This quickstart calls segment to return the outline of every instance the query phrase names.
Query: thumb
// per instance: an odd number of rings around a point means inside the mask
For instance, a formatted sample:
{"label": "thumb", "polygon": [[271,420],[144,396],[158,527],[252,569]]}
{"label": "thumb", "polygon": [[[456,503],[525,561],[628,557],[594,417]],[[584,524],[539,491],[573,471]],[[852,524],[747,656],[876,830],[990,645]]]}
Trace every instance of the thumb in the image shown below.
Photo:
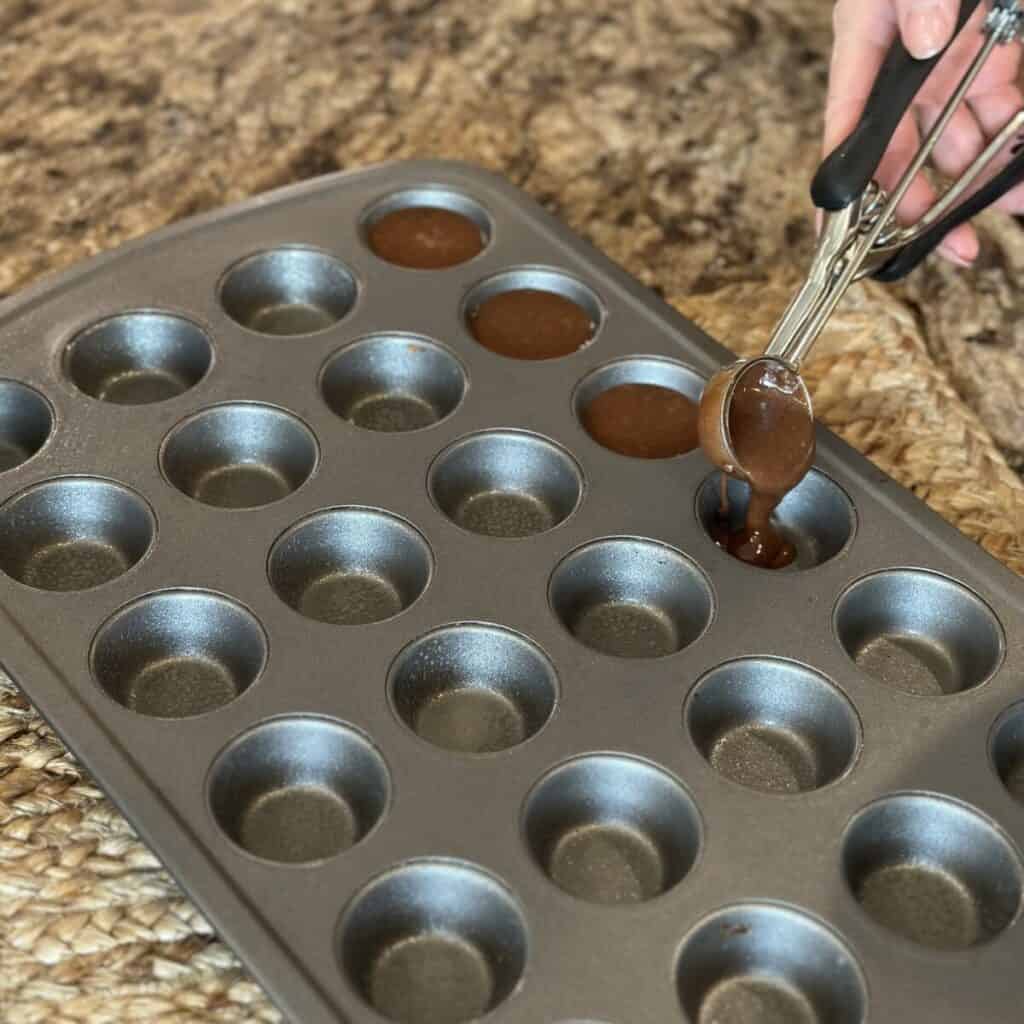
{"label": "thumb", "polygon": [[949,43],[954,33],[959,8],[957,0],[896,0],[898,18],[902,40],[910,55],[917,59],[925,59],[933,57]]}

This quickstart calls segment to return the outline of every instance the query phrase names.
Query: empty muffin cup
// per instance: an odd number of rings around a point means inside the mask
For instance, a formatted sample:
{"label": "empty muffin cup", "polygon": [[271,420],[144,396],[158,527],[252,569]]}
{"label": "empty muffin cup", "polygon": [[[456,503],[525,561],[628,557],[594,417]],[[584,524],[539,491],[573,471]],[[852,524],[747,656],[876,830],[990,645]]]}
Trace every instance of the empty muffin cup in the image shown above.
{"label": "empty muffin cup", "polygon": [[360,842],[382,818],[389,800],[390,780],[382,756],[361,733],[336,721],[312,716],[292,716],[260,724],[231,743],[216,759],[208,781],[208,804],[219,826],[234,843],[253,856],[278,863],[302,864],[329,859]]}
{"label": "empty muffin cup", "polygon": [[527,959],[527,932],[521,909],[503,884],[480,869],[464,863],[439,860],[413,861],[383,874],[359,892],[342,917],[338,936],[339,960],[346,977],[365,1002],[384,1018],[404,1024],[461,1024],[477,1020],[512,997],[522,977]]}
{"label": "empty muffin cup", "polygon": [[491,233],[490,219],[478,203],[463,194],[447,189],[425,187],[405,190],[388,196],[374,204],[363,217],[363,231],[368,247],[380,258],[392,264],[410,269],[439,270],[463,263],[479,254],[488,244]]}
{"label": "empty muffin cup", "polygon": [[149,595],[118,611],[101,627],[94,642],[90,658],[93,677],[116,702],[141,715],[164,718],[182,718],[206,713],[236,700],[262,673],[267,657],[267,638],[254,616],[235,601],[218,594],[196,590],[172,590]]}
{"label": "empty muffin cup", "polygon": [[400,653],[389,674],[389,694],[398,716],[415,734],[438,747],[455,752],[475,754],[498,752],[521,744],[542,728],[554,710],[558,689],[554,668],[539,648],[525,637],[498,626],[482,623],[464,623],[440,628],[413,642]]}
{"label": "empty muffin cup", "polygon": [[425,338],[410,334],[382,334],[363,339],[345,347],[330,358],[322,371],[320,385],[324,400],[334,413],[363,429],[381,432],[403,432],[421,429],[439,422],[451,414],[461,402],[466,386],[465,372],[457,359],[443,347]]}
{"label": "empty muffin cup", "polygon": [[655,898],[678,884],[692,868],[701,844],[701,824],[695,804],[681,784],[661,768],[625,755],[602,754],[583,756],[553,769],[534,787],[525,804],[523,825],[526,842],[538,866],[561,889],[586,902],[610,905],[636,904]]}
{"label": "empty muffin cup", "polygon": [[634,538],[612,538],[593,542],[575,550],[560,562],[551,577],[548,596],[553,610],[568,631],[582,643],[596,651],[624,658],[658,658],[680,651],[699,638],[711,621],[713,610],[712,591],[703,574],[692,561],[672,547],[650,540]]}
{"label": "empty muffin cup", "polygon": [[560,272],[544,268],[522,268],[499,274],[480,283],[470,292],[464,307],[465,320],[470,333],[482,346],[499,355],[521,360],[546,360],[570,355],[591,341],[597,333],[603,318],[601,306],[595,294],[579,281]]}
{"label": "empty muffin cup", "polygon": [[163,401],[180,395],[199,383],[209,370],[213,356],[210,340],[199,326],[181,316],[151,311],[140,311],[117,315],[103,320],[82,331],[72,339],[64,355],[64,371],[78,389],[90,396],[113,404],[140,405]]}
{"label": "empty muffin cup", "polygon": [[254,508],[278,501],[297,490],[312,474],[318,461],[318,446],[312,432],[294,415],[276,407],[254,403],[239,402],[211,407],[185,420],[169,433],[161,449],[161,465],[166,479],[185,494],[203,504],[225,508]]}
{"label": "empty muffin cup", "polygon": [[1020,803],[1024,803],[1024,701],[1008,709],[998,720],[993,731],[990,749],[993,765],[999,777],[1010,794]]}
{"label": "empty muffin cup", "polygon": [[432,557],[427,543],[414,527],[390,513],[366,508],[348,507],[320,511],[298,522],[276,541],[269,556],[268,571],[271,585],[283,601],[306,618],[341,626],[367,624],[390,619],[414,603],[427,587],[432,570]]}
{"label": "empty muffin cup", "polygon": [[847,884],[864,911],[880,925],[920,945],[939,950],[964,950],[990,941],[1010,926],[1019,914],[1022,891],[1022,866],[1019,853],[997,827],[977,812],[960,803],[939,796],[914,793],[889,796],[868,806],[853,819],[844,836],[842,863]]}
{"label": "empty muffin cup", "polygon": [[829,928],[796,909],[776,904],[752,903],[726,907],[707,916],[685,940],[676,966],[679,998],[688,1024],[862,1024],[867,1018],[868,996],[863,974],[848,948]]}
{"label": "empty muffin cup", "polygon": [[631,358],[614,361],[596,369],[583,378],[573,395],[573,408],[577,418],[594,441],[612,451],[635,458],[658,459],[673,457],[696,449],[699,445],[697,428],[698,406],[705,382],[697,373],[680,363],[659,357]]}
{"label": "empty muffin cup", "polygon": [[[789,492],[773,513],[772,520],[781,535],[796,548],[796,558],[787,571],[810,569],[830,561],[846,549],[854,534],[856,517],[852,503],[844,491],[828,477],[816,470],[811,470],[796,488]],[[722,508],[721,473],[715,472],[705,480],[698,493],[696,512],[699,520],[712,539],[724,530],[731,534],[744,528],[750,494],[748,484],[729,478],[726,491],[727,507],[724,513]]]}
{"label": "empty muffin cup", "polygon": [[62,477],[34,485],[0,506],[0,569],[10,577],[33,588],[50,591],[78,591],[98,586],[121,576],[142,559],[151,546],[156,533],[156,521],[147,503],[132,490],[111,481],[87,477]]}
{"label": "empty muffin cup", "polygon": [[1004,634],[995,616],[985,603],[960,583],[931,572],[915,570],[893,570],[873,574],[853,584],[839,599],[834,618],[834,629],[843,648],[862,671],[884,685],[903,692],[924,696],[942,696],[968,690],[987,682],[1001,664],[1004,648]]}
{"label": "empty muffin cup", "polygon": [[723,664],[699,680],[687,703],[685,718],[693,742],[715,771],[737,783],[766,792],[793,794],[817,789],[839,779],[853,763],[859,746],[859,720],[850,702],[820,674],[794,663],[772,658],[747,658]]}
{"label": "empty muffin cup", "polygon": [[37,391],[16,381],[0,379],[0,472],[13,469],[27,461],[41,449],[47,441],[53,429],[54,419],[50,405]]}
{"label": "empty muffin cup", "polygon": [[258,333],[281,336],[310,334],[327,329],[347,315],[355,303],[357,289],[353,275],[341,262],[319,250],[295,246],[287,246],[255,254],[240,261],[228,270],[220,284],[220,299],[225,312],[240,325]]}
{"label": "empty muffin cup", "polygon": [[581,499],[583,484],[582,473],[572,456],[558,445],[539,436],[512,430],[495,430],[472,435],[455,442],[438,456],[428,473],[428,489],[436,505],[447,517],[467,531],[492,537],[519,538],[543,533],[557,526],[572,514]]}

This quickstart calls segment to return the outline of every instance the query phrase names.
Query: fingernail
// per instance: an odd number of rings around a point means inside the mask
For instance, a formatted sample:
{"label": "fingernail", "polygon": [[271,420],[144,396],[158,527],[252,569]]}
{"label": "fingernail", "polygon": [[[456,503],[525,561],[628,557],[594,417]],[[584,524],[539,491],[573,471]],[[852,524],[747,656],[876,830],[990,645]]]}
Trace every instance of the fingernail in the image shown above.
{"label": "fingernail", "polygon": [[930,5],[925,8],[914,11],[909,14],[902,34],[906,46],[911,55],[917,59],[927,59],[935,56],[947,42],[952,27],[944,9],[936,5]]}

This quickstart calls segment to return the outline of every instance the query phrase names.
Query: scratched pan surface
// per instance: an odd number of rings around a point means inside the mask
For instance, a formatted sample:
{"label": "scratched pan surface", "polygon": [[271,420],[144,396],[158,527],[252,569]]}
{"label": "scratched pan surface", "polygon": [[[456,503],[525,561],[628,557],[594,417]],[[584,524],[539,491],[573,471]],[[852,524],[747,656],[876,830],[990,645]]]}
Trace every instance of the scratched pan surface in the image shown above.
{"label": "scratched pan surface", "polygon": [[[465,166],[411,162],[313,181],[158,233],[4,303],[0,316],[0,659],[294,1021],[654,1024],[851,1024],[903,1020],[1012,1022],[1021,1005],[1024,746],[1024,586],[834,437],[822,431],[815,471],[779,512],[801,555],[796,570],[772,574],[732,561],[707,536],[718,493],[702,454],[646,462],[601,448],[580,425],[580,411],[608,385],[656,382],[694,396],[727,353],[505,183]],[[529,362],[498,356],[473,340],[465,316],[481,298],[519,286],[553,290],[580,304],[596,327],[591,342],[565,358]],[[476,218],[489,241],[479,256],[442,272],[406,270],[378,259],[364,242],[367,218],[410,202],[442,204]]]}

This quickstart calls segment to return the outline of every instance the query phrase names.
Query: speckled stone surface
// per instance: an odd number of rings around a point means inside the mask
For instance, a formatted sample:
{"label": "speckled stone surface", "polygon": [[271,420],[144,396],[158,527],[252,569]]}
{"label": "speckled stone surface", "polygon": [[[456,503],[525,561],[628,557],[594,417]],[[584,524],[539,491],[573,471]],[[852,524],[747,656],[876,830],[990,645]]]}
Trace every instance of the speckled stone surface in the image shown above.
{"label": "speckled stone surface", "polygon": [[[14,292],[41,276],[177,219],[320,173],[401,157],[442,156],[473,161],[503,173],[738,352],[750,352],[763,342],[799,277],[813,240],[806,186],[816,163],[830,37],[828,0],[275,0],[3,0],[0,20],[0,293]],[[264,996],[13,687],[0,680],[0,1018],[11,1024],[70,1021],[243,1021],[276,1019]],[[990,215],[982,261],[971,273],[931,264],[899,290],[863,285],[852,292],[807,368],[817,411],[824,421],[1008,565],[1024,573],[1024,485],[1010,465],[1024,466],[1024,324],[1019,283],[1024,241],[1012,221]]]}

